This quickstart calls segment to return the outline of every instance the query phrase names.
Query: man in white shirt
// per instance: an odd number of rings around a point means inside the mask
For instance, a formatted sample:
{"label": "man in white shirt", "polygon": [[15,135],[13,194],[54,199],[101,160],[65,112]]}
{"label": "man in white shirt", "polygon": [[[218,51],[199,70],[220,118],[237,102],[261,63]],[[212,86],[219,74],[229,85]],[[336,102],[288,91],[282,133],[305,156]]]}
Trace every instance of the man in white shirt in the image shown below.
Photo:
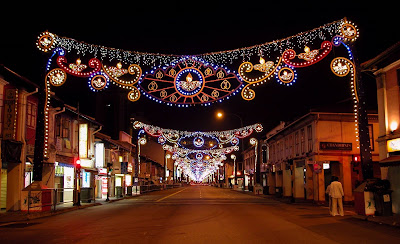
{"label": "man in white shirt", "polygon": [[332,210],[331,215],[334,216],[338,214],[339,214],[342,216],[344,216],[343,205],[343,201],[342,199],[344,195],[342,184],[338,181],[338,177],[335,177],[334,181],[330,184],[329,190],[329,194],[332,200]]}

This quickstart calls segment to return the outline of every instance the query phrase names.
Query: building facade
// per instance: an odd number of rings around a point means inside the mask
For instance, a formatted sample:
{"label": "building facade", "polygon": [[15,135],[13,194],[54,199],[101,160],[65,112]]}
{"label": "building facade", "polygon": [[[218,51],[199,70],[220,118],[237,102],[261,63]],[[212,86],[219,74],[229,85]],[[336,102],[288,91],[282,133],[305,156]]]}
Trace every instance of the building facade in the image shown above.
{"label": "building facade", "polygon": [[399,127],[400,123],[400,42],[394,45],[376,57],[362,64],[362,67],[365,72],[369,72],[373,74],[376,80],[377,90],[377,96],[379,120],[379,129],[377,138],[382,179],[389,180],[392,192],[392,209],[393,213],[400,213],[400,131]]}
{"label": "building facade", "polygon": [[34,136],[36,125],[37,103],[36,93],[39,86],[16,73],[1,64],[0,69],[0,115],[1,155],[0,193],[0,209],[8,211],[17,211],[21,209],[22,196],[21,191],[24,187],[25,178],[29,179],[30,175],[26,175],[26,171],[30,169],[32,165],[33,146],[35,141]]}
{"label": "building facade", "polygon": [[[344,202],[353,202],[353,191],[361,181],[361,169],[358,142],[355,136],[354,114],[350,113],[311,112],[286,125],[281,124],[279,128],[272,133],[268,133],[265,143],[268,147],[267,176],[268,194],[275,194],[280,197],[287,197],[294,201],[307,201],[319,203],[325,202],[325,189],[329,184],[332,176],[337,176],[344,187]],[[375,176],[379,178],[378,153],[378,148],[374,139],[378,133],[378,120],[377,115],[372,114],[368,116],[373,158],[375,165]]]}

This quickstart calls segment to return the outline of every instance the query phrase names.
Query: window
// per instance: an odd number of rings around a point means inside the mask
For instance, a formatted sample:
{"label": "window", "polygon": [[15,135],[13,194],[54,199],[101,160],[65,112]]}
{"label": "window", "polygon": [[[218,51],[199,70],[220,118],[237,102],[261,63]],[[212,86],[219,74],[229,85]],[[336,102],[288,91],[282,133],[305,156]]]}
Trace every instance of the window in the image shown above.
{"label": "window", "polygon": [[65,138],[69,139],[70,137],[70,127],[71,121],[69,119],[65,118],[64,118],[62,122],[62,138]]}
{"label": "window", "polygon": [[28,101],[27,104],[27,126],[33,129],[37,128],[36,127],[36,123],[37,109],[37,105],[34,103]]}
{"label": "window", "polygon": [[295,132],[295,154],[298,155],[299,155],[299,132],[297,132],[299,131]]}
{"label": "window", "polygon": [[307,127],[307,131],[308,147],[308,152],[312,152],[313,150],[313,145],[312,130],[312,126],[310,125],[308,126]]}
{"label": "window", "polygon": [[304,128],[302,129],[301,129],[300,133],[301,149],[301,153],[305,153],[305,132]]}
{"label": "window", "polygon": [[373,130],[373,126],[372,124],[368,124],[369,133],[370,145],[371,151],[374,151],[374,139]]}
{"label": "window", "polygon": [[289,137],[289,157],[292,157],[293,153],[293,135],[292,133]]}

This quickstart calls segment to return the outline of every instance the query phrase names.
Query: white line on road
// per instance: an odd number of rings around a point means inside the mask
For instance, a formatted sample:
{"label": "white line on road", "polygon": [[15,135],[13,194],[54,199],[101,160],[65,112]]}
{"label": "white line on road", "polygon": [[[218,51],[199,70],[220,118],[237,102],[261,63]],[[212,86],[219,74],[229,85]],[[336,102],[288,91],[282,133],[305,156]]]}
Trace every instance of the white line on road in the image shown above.
{"label": "white line on road", "polygon": [[179,193],[187,189],[188,188],[185,188],[179,191],[166,196],[155,201],[158,202],[159,202],[174,195]]}

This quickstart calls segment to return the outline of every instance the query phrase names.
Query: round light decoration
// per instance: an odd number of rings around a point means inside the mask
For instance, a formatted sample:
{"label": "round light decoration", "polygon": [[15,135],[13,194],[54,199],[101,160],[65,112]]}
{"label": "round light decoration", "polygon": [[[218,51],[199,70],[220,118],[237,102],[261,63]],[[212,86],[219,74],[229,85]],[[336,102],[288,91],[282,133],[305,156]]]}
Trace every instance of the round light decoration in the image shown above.
{"label": "round light decoration", "polygon": [[203,146],[204,145],[204,141],[203,137],[199,136],[197,138],[196,136],[193,140],[193,145],[198,148]]}
{"label": "round light decoration", "polygon": [[336,75],[340,77],[344,77],[345,76],[350,72],[352,64],[352,62],[346,58],[340,57],[338,57],[332,60],[330,65],[332,72]]}
{"label": "round light decoration", "polygon": [[297,74],[295,70],[287,66],[281,66],[283,67],[278,68],[276,73],[276,77],[277,81],[281,84],[284,84],[288,86],[293,84],[296,80],[297,76]]}
{"label": "round light decoration", "polygon": [[340,30],[342,35],[345,39],[347,41],[354,41],[359,37],[359,33],[356,24],[355,26],[352,22],[346,21],[341,25]]}
{"label": "round light decoration", "polygon": [[179,94],[183,96],[192,96],[196,95],[200,93],[204,86],[204,78],[202,73],[198,70],[194,68],[186,68],[182,70],[176,75],[174,82],[175,87]]}
{"label": "round light decoration", "polygon": [[67,75],[65,71],[59,68],[55,68],[48,73],[46,77],[46,81],[50,83],[51,85],[56,86],[60,86],[64,84],[66,80],[67,76]]}
{"label": "round light decoration", "polygon": [[101,72],[91,75],[89,79],[90,89],[93,91],[99,91],[103,89],[108,87],[109,79],[107,75],[103,72],[101,70]]}
{"label": "round light decoration", "polygon": [[132,87],[132,89],[128,94],[128,99],[132,102],[133,102],[137,101],[140,97],[140,92],[136,87]]}
{"label": "round light decoration", "polygon": [[37,39],[36,45],[38,49],[44,52],[47,52],[51,50],[55,47],[55,38],[54,34],[47,32],[42,32],[38,37],[38,41]]}

